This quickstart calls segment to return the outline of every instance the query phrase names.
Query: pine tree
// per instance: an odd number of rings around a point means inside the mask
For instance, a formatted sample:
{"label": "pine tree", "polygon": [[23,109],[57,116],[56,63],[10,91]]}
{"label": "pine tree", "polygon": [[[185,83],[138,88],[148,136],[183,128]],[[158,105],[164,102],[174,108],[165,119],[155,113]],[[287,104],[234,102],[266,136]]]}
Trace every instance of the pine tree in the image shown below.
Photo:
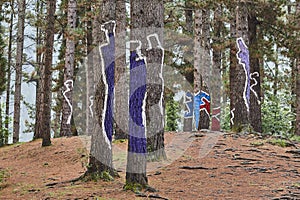
{"label": "pine tree", "polygon": [[101,47],[92,53],[95,78],[95,93],[94,97],[95,123],[91,143],[91,150],[88,171],[87,169],[86,176],[97,174],[100,175],[107,172],[111,176],[117,176],[113,168],[112,159],[112,143],[113,121],[112,117],[113,107],[112,102],[113,104],[112,90],[114,78],[114,55],[115,21],[114,23],[115,15],[115,1],[105,0],[101,2],[97,10],[98,15],[93,20],[93,44]]}
{"label": "pine tree", "polygon": [[[230,99],[231,121],[232,130],[240,132],[249,128],[249,116],[250,84],[249,73],[250,73],[248,45],[249,45],[248,28],[248,13],[247,8],[245,2],[239,2],[236,6],[230,29],[231,29],[231,38],[233,39],[231,47],[231,52],[230,56],[231,60],[230,65]],[[239,57],[239,60],[236,58]]]}
{"label": "pine tree", "polygon": [[75,60],[75,38],[74,31],[76,27],[76,1],[74,0],[69,0],[68,3],[68,29],[66,39],[66,50],[65,59],[64,78],[63,83],[64,81],[63,90],[63,97],[64,97],[62,105],[62,118],[61,123],[60,136],[71,136],[72,134],[71,125],[71,121],[73,114],[73,101],[72,97],[74,84],[74,79],[73,74],[74,76]]}
{"label": "pine tree", "polygon": [[20,127],[20,113],[21,93],[22,74],[23,56],[24,36],[25,23],[25,19],[26,1],[24,0],[18,0],[18,24],[17,43],[16,64],[16,79],[15,83],[14,104],[14,114],[13,135],[13,143],[15,143],[19,141],[19,137],[20,131],[19,133]]}
{"label": "pine tree", "polygon": [[[6,80],[7,82],[6,75],[6,68],[7,70],[6,60],[4,56],[4,52],[5,44],[2,37],[3,33],[2,23],[3,19],[2,13],[2,2],[0,2],[0,99],[1,101],[1,96],[5,90],[6,88]],[[0,147],[7,143],[6,138],[6,132],[3,127],[3,126],[2,107],[1,102],[0,100]]]}
{"label": "pine tree", "polygon": [[51,89],[52,77],[52,57],[53,53],[54,35],[55,14],[56,6],[56,0],[47,0],[47,19],[48,23],[45,35],[45,50],[44,63],[43,67],[41,71],[41,75],[40,80],[42,92],[41,105],[41,118],[40,116],[41,124],[41,130],[43,131],[42,138],[43,138],[42,142],[42,146],[48,146],[52,144],[50,139],[51,135],[50,130],[51,132],[51,105],[52,93]]}

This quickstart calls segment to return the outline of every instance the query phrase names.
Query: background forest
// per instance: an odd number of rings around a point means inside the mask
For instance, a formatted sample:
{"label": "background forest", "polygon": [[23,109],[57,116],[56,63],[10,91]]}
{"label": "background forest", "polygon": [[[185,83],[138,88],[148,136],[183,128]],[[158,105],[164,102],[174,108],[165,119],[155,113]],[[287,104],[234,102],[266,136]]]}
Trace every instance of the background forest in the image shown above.
{"label": "background forest", "polygon": [[[66,79],[66,69],[69,68],[75,71],[68,75],[75,80],[81,79],[77,71],[81,71],[86,66],[84,62],[93,47],[93,33],[94,21],[100,2],[94,2],[76,1],[71,8],[67,1],[52,2],[53,13],[49,11],[50,2],[36,1],[1,1],[1,95],[1,145],[19,141],[19,134],[23,140],[30,140],[34,132],[34,138],[41,138],[41,127],[47,124],[45,130],[56,137],[65,134],[61,129],[61,122],[64,118],[63,103],[63,84]],[[181,1],[164,1],[164,28],[181,35],[184,40],[198,41],[199,48],[205,49],[210,61],[204,65],[209,68],[208,73],[214,73],[215,68],[219,69],[222,80],[221,86],[221,124],[223,130],[230,130],[230,102],[235,89],[229,82],[234,82],[230,73],[232,46],[236,34],[232,28],[234,23],[245,24],[250,52],[251,67],[260,72],[258,85],[254,87],[261,99],[261,104],[252,106],[252,112],[257,118],[255,122],[249,117],[255,131],[268,134],[299,135],[299,92],[299,38],[299,3],[295,1],[248,1],[244,3],[245,18],[238,22],[234,22],[238,2],[230,1],[195,1],[191,0]],[[194,82],[194,70],[197,66],[196,52],[192,43],[189,47],[182,41],[178,41],[178,45],[174,51],[166,53],[165,64],[172,66],[193,86]],[[184,105],[183,96],[179,97],[165,89],[166,109],[166,131],[182,130]],[[122,24],[119,28],[124,32],[129,31],[130,23],[130,2],[120,1],[117,8]],[[88,99],[82,93],[81,111],[83,119]],[[73,19],[67,16],[71,11],[73,15]],[[73,125],[72,134],[77,134]],[[85,130],[81,129],[79,134],[84,134]],[[51,114],[51,122],[48,120]]]}
{"label": "background forest", "polygon": [[[117,172],[126,172],[125,190],[140,191],[143,187],[147,192],[156,191],[148,185],[147,168],[159,161],[168,161],[166,146],[171,137],[180,137],[181,142],[189,141],[193,137],[203,137],[200,132],[206,131],[208,138],[217,140],[218,134],[232,133],[238,135],[246,135],[273,136],[288,140],[292,146],[297,148],[295,141],[300,142],[300,0],[260,0],[256,1],[208,0],[199,1],[195,0],[148,0],[101,0],[97,1],[75,0],[17,0],[5,1],[1,0],[0,24],[0,147],[26,141],[42,141],[42,147],[51,147],[51,141],[75,141],[73,145],[77,145],[75,136],[91,136],[89,156],[81,176],[66,183],[88,180],[101,179],[110,181],[119,176]],[[128,143],[126,150],[127,160],[126,171],[117,171],[113,165],[113,154],[119,156],[111,147]],[[216,170],[217,168],[203,167],[180,166],[180,169],[195,170]],[[241,158],[239,153],[228,157],[247,161],[245,165],[258,160]],[[250,149],[256,153],[266,150]],[[206,149],[212,149],[215,144],[210,144]],[[180,146],[179,150],[185,149],[189,146]],[[47,148],[38,148],[45,153]],[[49,184],[55,186],[65,182]],[[160,171],[153,175],[161,175]],[[45,161],[44,166],[50,165]]]}

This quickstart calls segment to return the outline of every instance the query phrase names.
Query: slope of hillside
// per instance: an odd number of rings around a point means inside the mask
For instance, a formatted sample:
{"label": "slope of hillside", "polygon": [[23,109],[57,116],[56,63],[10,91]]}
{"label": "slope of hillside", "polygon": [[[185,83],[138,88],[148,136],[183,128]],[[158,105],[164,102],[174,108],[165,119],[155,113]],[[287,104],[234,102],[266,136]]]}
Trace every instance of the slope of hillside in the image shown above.
{"label": "slope of hillside", "polygon": [[[210,132],[196,134],[185,153],[176,151],[179,147],[172,143],[177,134],[185,133],[166,133],[166,142],[168,147],[173,146],[172,153],[180,158],[167,164],[155,163],[148,166],[153,170],[148,173],[149,185],[158,191],[152,193],[146,192],[137,195],[132,192],[123,190],[125,175],[123,166],[118,167],[120,177],[112,182],[99,181],[67,183],[63,183],[52,186],[45,186],[52,183],[62,182],[74,179],[84,174],[88,158],[87,138],[77,137],[53,139],[51,147],[41,148],[41,140],[26,143],[13,145],[0,148],[0,199],[133,199],[256,199],[300,199],[300,153],[297,149],[298,144],[285,148],[271,145],[267,141],[272,139],[260,139],[253,136],[238,136],[234,134],[223,134],[213,138]],[[120,149],[126,149],[126,142],[118,143],[114,145]],[[117,154],[118,161],[125,158],[120,159]]]}

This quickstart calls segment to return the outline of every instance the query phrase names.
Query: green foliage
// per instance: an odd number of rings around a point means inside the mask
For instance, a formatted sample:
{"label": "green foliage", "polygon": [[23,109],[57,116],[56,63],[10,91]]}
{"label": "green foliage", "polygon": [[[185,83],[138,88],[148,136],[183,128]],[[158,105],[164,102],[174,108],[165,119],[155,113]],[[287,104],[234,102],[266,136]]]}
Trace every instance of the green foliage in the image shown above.
{"label": "green foliage", "polygon": [[273,145],[279,146],[284,148],[288,146],[289,146],[289,144],[286,140],[282,139],[272,139],[267,142]]}
{"label": "green foliage", "polygon": [[25,124],[26,130],[25,128],[24,133],[30,133],[34,132],[35,126],[35,114],[36,116],[35,104],[32,104],[28,102],[24,101],[23,102],[24,104],[27,109],[28,113],[28,114],[30,121],[26,120],[25,119]]}
{"label": "green foliage", "polygon": [[[11,122],[11,118],[6,119],[6,118],[5,117],[3,121],[3,114],[4,113],[0,113],[0,120],[2,120],[0,123],[1,124],[0,131],[0,147],[5,146],[3,145],[8,144],[9,130],[7,129],[3,126],[1,125],[8,123],[9,123],[10,120]],[[3,111],[5,106],[4,104],[0,104],[1,107],[0,112],[2,112]],[[9,121],[8,122],[6,121],[7,119]]]}
{"label": "green foliage", "polygon": [[165,130],[168,131],[176,131],[178,128],[178,121],[179,117],[180,117],[178,113],[179,111],[179,103],[174,100],[174,93],[171,93],[167,99],[166,97],[166,121]]}

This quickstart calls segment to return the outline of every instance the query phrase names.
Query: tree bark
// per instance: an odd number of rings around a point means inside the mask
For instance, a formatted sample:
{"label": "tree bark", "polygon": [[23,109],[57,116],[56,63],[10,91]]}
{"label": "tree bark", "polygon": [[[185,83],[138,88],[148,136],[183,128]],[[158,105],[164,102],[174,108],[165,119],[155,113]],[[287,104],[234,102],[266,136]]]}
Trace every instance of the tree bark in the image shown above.
{"label": "tree bark", "polygon": [[221,93],[222,95],[221,88],[222,84],[221,71],[222,53],[220,49],[221,40],[222,20],[221,22],[222,7],[218,6],[214,13],[214,27],[213,48],[213,57],[212,76],[211,74],[212,79],[212,83],[211,87],[212,95],[211,94],[212,101],[211,106],[212,104],[212,121],[211,130],[216,131],[220,131],[221,127],[220,125],[221,115]]}
{"label": "tree bark", "polygon": [[126,139],[128,132],[128,94],[129,86],[127,77],[126,64],[126,33],[127,22],[126,21],[126,6],[125,1],[121,0],[116,0],[116,22],[117,20],[116,31],[117,38],[116,43],[116,55],[115,78],[115,109],[114,111],[115,115],[114,119],[115,123],[115,139]]}
{"label": "tree bark", "polygon": [[193,19],[193,9],[192,11],[193,7],[192,2],[191,0],[185,0],[185,12],[186,28],[186,33],[189,35],[193,35],[194,30]]}
{"label": "tree bark", "polygon": [[[94,116],[92,108],[94,103],[94,79],[93,58],[93,52],[92,54],[93,46],[93,28],[92,19],[93,18],[89,17],[89,19],[86,23],[86,28],[87,26],[86,33],[87,56],[86,75],[86,90],[87,88],[86,97],[86,114],[87,118],[86,123],[86,134],[90,136],[92,135],[93,129],[93,120]],[[86,1],[87,5],[86,11],[86,15],[89,16],[91,15],[92,11],[92,2],[88,1]]]}
{"label": "tree bark", "polygon": [[296,135],[300,135],[300,59],[298,59],[296,69],[296,73],[295,71],[296,77],[296,116],[295,129],[295,133]]}
{"label": "tree bark", "polygon": [[[300,60],[299,55],[298,53],[297,64],[296,62],[295,72],[296,80],[295,78],[296,85],[295,83],[296,93],[296,114],[295,129],[295,133],[296,135],[300,135]],[[297,8],[296,12],[298,15],[299,17],[300,11],[300,1],[298,0],[297,1]],[[300,23],[298,20],[298,27],[300,27]],[[298,34],[299,36],[299,31]]]}
{"label": "tree bark", "polygon": [[51,89],[52,77],[52,57],[53,53],[54,35],[55,14],[56,6],[56,0],[48,0],[47,3],[47,17],[48,23],[46,31],[45,45],[46,51],[45,49],[44,64],[41,75],[41,91],[43,91],[41,95],[42,95],[41,102],[41,112],[42,110],[41,124],[42,138],[42,146],[47,146],[51,145],[51,105],[52,93]]}
{"label": "tree bark", "polygon": [[[35,102],[36,108],[35,124],[34,135],[34,139],[42,138],[41,124],[41,120],[39,118],[41,115],[41,110],[40,112],[41,104],[41,94],[40,79],[38,78],[38,80],[36,82],[36,104]],[[43,34],[41,28],[37,26],[36,31],[36,46],[37,50],[36,55],[36,67],[37,77],[39,77],[41,76],[42,63],[42,47],[43,43],[42,38]],[[38,13],[36,13],[38,17],[41,17],[43,11],[44,3],[37,0],[37,6],[36,4],[37,12]]]}
{"label": "tree bark", "polygon": [[[3,35],[4,31],[3,32],[3,27],[0,25],[0,96],[6,91],[8,86],[7,81],[7,72],[9,67],[7,65],[7,61],[5,57],[5,47],[6,47],[5,43],[3,39]],[[2,146],[5,144],[7,144],[8,134],[7,128],[6,130],[3,126],[3,114],[1,96],[0,98],[0,142],[0,146]],[[2,9],[3,2],[0,2],[0,23],[1,25],[2,24],[4,17],[3,18],[3,13],[4,13]],[[6,99],[7,101],[7,96]]]}
{"label": "tree bark", "polygon": [[194,34],[195,32],[194,39],[194,98],[194,109],[193,107],[194,113],[194,121],[195,129],[197,130],[199,129],[200,119],[200,98],[197,99],[199,100],[196,100],[196,96],[200,97],[202,85],[202,78],[200,70],[201,66],[201,58],[202,58],[201,54],[203,53],[204,49],[201,42],[201,33],[203,24],[202,17],[202,10],[200,9],[196,9],[195,12],[195,21]]}
{"label": "tree bark", "polygon": [[73,100],[72,100],[74,77],[73,77],[75,65],[75,38],[74,31],[76,27],[76,8],[77,10],[76,1],[74,0],[69,0],[68,3],[68,27],[70,29],[66,32],[68,32],[66,36],[66,51],[65,58],[64,79],[63,91],[62,114],[62,118],[61,123],[60,136],[72,136],[71,124],[71,120],[73,115]]}
{"label": "tree bark", "polygon": [[[9,103],[10,105],[10,96],[11,88],[10,90],[11,84],[11,68],[12,50],[12,41],[13,37],[12,33],[13,29],[13,25],[14,15],[12,11],[10,17],[9,36],[8,47],[8,51],[7,76],[7,83],[6,94],[6,98],[5,117],[5,129],[8,130],[9,130],[9,122],[10,108]],[[8,133],[5,139],[5,144],[8,144]],[[13,9],[13,7],[14,1],[12,1],[10,5],[11,9]]]}
{"label": "tree bark", "polygon": [[250,47],[249,45],[250,55],[250,64],[251,62],[250,69],[250,80],[251,78],[250,87],[250,115],[249,115],[251,126],[252,127],[254,131],[262,133],[262,125],[261,104],[261,91],[260,64],[259,59],[257,52],[258,45],[257,38],[257,20],[253,13],[252,15],[248,17],[249,29],[249,39]]}
{"label": "tree bark", "polygon": [[[94,105],[95,110],[94,125],[91,143],[91,149],[89,165],[86,175],[93,174],[100,174],[107,171],[112,176],[116,175],[113,168],[112,159],[112,142],[113,120],[112,116],[113,108],[113,97],[112,95],[113,91],[114,69],[115,47],[114,43],[115,35],[114,31],[115,25],[113,21],[115,18],[115,1],[104,0],[98,8],[99,14],[93,21],[93,42],[95,46],[100,45],[100,48],[95,49],[92,53],[93,60],[95,84]],[[99,63],[100,60],[103,63]]]}
{"label": "tree bark", "polygon": [[18,0],[18,22],[17,43],[16,64],[16,79],[15,83],[14,104],[14,113],[13,134],[13,143],[15,143],[19,142],[20,128],[20,114],[21,94],[22,70],[23,58],[24,33],[25,25],[25,19],[26,1],[24,0]]}
{"label": "tree bark", "polygon": [[[231,121],[231,130],[238,132],[246,130],[249,128],[249,120],[250,86],[250,79],[249,52],[247,46],[249,44],[248,31],[248,14],[245,2],[239,2],[235,10],[236,15],[231,23],[231,38],[236,41],[232,41],[231,47],[230,62],[230,99]],[[238,61],[237,57],[240,57],[240,61]],[[239,52],[237,48],[241,48]],[[240,54],[242,51],[243,55]]]}
{"label": "tree bark", "polygon": [[201,58],[201,63],[200,72],[202,76],[201,91],[201,95],[200,116],[199,129],[209,129],[210,123],[210,80],[211,62],[211,58],[210,53],[211,49],[210,40],[210,9],[206,6],[202,11],[202,20],[203,26],[202,24],[201,45],[202,49]]}

